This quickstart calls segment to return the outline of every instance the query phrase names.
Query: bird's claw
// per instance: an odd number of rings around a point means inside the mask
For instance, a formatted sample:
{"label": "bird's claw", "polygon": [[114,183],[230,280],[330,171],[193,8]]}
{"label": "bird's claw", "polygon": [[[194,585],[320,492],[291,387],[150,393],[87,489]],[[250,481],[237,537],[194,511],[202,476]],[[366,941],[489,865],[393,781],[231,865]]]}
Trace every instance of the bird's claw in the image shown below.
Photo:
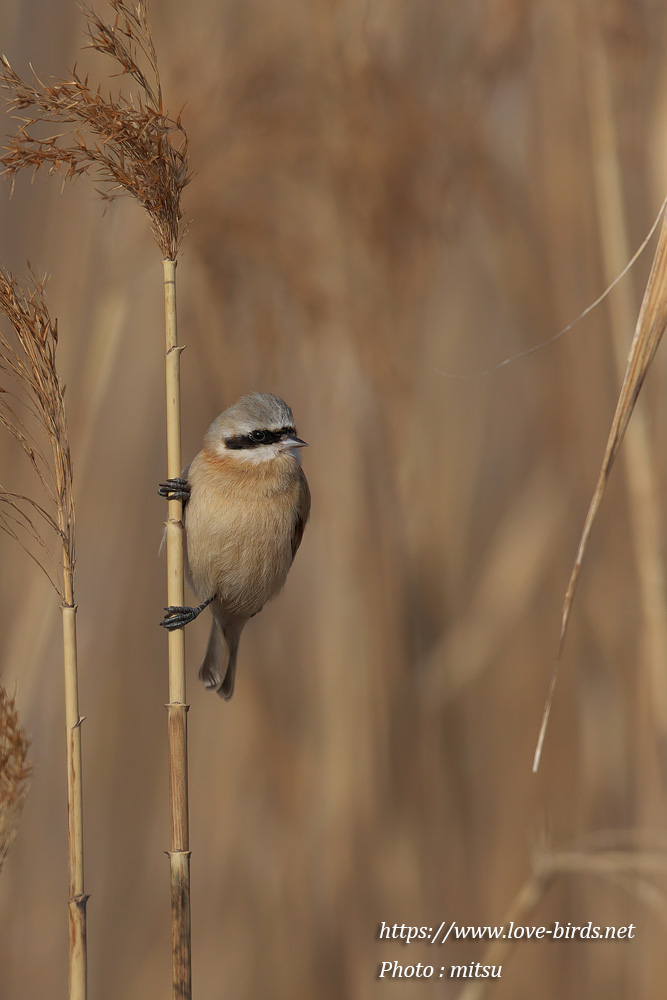
{"label": "bird's claw", "polygon": [[181,606],[169,606],[164,608],[166,615],[160,623],[160,625],[170,630],[181,628],[193,621],[210,605],[215,598],[214,594],[197,607]]}
{"label": "bird's claw", "polygon": [[170,501],[175,500],[180,500],[185,503],[189,498],[191,490],[190,485],[186,479],[178,477],[167,479],[165,483],[161,483],[157,492],[162,497]]}
{"label": "bird's claw", "polygon": [[164,609],[166,613],[164,618],[161,620],[160,625],[170,631],[179,628],[181,628],[190,623],[199,615],[199,609],[186,606],[169,606]]}

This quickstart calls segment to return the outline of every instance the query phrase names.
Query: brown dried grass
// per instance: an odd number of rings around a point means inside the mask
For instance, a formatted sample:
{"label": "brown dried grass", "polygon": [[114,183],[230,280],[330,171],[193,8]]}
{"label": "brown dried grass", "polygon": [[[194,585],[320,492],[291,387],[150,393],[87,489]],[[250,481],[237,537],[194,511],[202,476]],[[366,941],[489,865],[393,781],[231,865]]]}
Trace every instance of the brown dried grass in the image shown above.
{"label": "brown dried grass", "polygon": [[[0,267],[0,309],[13,329],[14,340],[0,332],[0,369],[14,384],[19,394],[0,393],[0,421],[23,449],[46,494],[47,507],[22,494],[0,491],[0,525],[6,533],[18,541],[44,572],[61,599],[67,744],[67,774],[70,1000],[85,1000],[87,992],[86,899],[84,888],[82,756],[77,662],[76,607],[74,599],[75,527],[72,487],[72,466],[64,400],[65,390],[56,369],[57,324],[51,320],[44,297],[44,282],[33,278],[32,284],[23,287],[5,270]],[[34,515],[59,537],[61,554],[60,573],[56,569],[49,545]],[[50,459],[39,441],[40,435],[50,446]],[[18,409],[30,416],[33,426],[29,427]],[[37,546],[36,554],[24,540],[24,535]],[[18,407],[14,409],[7,398],[17,399]]]}
{"label": "brown dried grass", "polygon": [[[31,110],[31,115],[18,117],[20,124],[0,159],[5,175],[13,181],[21,170],[57,172],[65,181],[89,172],[108,185],[102,195],[108,202],[121,193],[132,195],[146,211],[154,236],[163,256],[166,317],[167,423],[168,475],[173,477],[181,474],[180,427],[180,356],[176,327],[175,264],[182,231],[181,193],[189,179],[187,169],[187,137],[180,122],[164,113],[156,50],[153,43],[145,0],[132,9],[122,0],[108,0],[116,19],[106,23],[91,8],[83,7],[90,48],[113,59],[119,74],[138,86],[138,96],[103,97],[100,86],[95,92],[74,70],[69,80],[42,81],[36,74],[34,85],[22,80],[3,56],[0,78],[10,112]],[[169,732],[172,816],[170,861],[172,886],[174,995],[189,997],[191,992],[188,811],[184,636],[182,631],[169,634]],[[184,604],[182,504],[171,500],[167,526],[168,604]],[[68,126],[65,132],[39,139],[32,129],[51,123]],[[83,872],[77,895],[82,896]]]}
{"label": "brown dried grass", "polygon": [[[168,476],[181,474],[180,361],[176,324],[175,263],[182,231],[181,193],[189,179],[187,137],[179,119],[171,119],[164,111],[156,51],[153,42],[145,0],[132,9],[122,0],[108,0],[115,17],[112,23],[106,22],[90,8],[84,7],[90,49],[113,59],[118,74],[138,86],[138,96],[103,97],[100,86],[95,90],[73,70],[70,79],[42,81],[35,73],[35,84],[24,82],[3,56],[0,72],[0,86],[5,92],[8,109],[20,123],[0,159],[5,176],[13,181],[21,170],[56,172],[66,181],[90,172],[108,186],[101,194],[107,202],[123,193],[132,195],[146,211],[154,236],[163,256],[166,327],[167,421]],[[184,634],[181,630],[169,634],[169,731],[172,821],[170,862],[171,866],[174,956],[174,996],[190,996],[190,935],[187,749]],[[170,501],[167,528],[168,604],[184,604],[182,507],[180,501]],[[64,132],[39,138],[33,128],[55,123],[67,127]],[[16,111],[31,111],[30,116],[16,116]],[[81,887],[75,895],[82,896],[83,875],[81,863]]]}

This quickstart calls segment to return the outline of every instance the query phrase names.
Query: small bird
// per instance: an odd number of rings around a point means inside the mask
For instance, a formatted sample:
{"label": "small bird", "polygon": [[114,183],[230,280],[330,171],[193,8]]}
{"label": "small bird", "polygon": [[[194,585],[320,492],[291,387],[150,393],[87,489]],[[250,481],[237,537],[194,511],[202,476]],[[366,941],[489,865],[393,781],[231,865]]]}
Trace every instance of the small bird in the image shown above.
{"label": "small bird", "polygon": [[214,420],[204,438],[202,449],[179,478],[162,483],[158,492],[165,498],[183,500],[187,559],[185,576],[202,604],[197,607],[168,606],[161,625],[169,630],[182,627],[195,619],[209,605],[213,618],[207,651],[198,674],[205,686],[227,700],[233,695],[239,639],[246,622],[282,589],[300,543],[310,511],[311,498],[308,483],[301,465],[300,449],[308,445],[296,435],[292,410],[279,396],[256,392],[243,397]]}

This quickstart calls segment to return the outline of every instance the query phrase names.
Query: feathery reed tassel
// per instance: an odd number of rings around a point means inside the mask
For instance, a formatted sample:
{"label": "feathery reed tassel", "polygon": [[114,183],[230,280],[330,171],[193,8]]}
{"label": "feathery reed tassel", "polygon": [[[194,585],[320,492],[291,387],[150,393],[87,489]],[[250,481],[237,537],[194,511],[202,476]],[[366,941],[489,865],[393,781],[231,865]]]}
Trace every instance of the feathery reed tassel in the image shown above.
{"label": "feathery reed tassel", "polygon": [[[31,287],[22,288],[9,273],[0,267],[0,310],[9,320],[14,332],[13,341],[0,332],[0,371],[13,382],[19,394],[0,391],[0,422],[20,444],[41,482],[49,502],[43,506],[29,498],[0,489],[0,527],[22,545],[43,570],[62,600],[67,762],[69,909],[69,962],[70,1000],[85,1000],[87,993],[86,904],[84,883],[81,721],[79,711],[74,591],[74,508],[72,494],[72,468],[64,402],[64,388],[56,371],[57,324],[51,320],[46,306],[43,283],[35,278]],[[44,524],[53,530],[60,540],[62,551],[61,572],[57,570],[42,532]],[[49,446],[50,456],[40,443],[40,429]]]}

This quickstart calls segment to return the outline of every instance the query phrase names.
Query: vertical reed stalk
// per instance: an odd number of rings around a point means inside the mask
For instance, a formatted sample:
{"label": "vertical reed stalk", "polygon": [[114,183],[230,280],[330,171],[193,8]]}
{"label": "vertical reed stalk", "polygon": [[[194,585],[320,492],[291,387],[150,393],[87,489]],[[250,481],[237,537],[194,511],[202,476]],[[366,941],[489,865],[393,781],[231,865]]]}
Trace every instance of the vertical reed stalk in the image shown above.
{"label": "vertical reed stalk", "polygon": [[76,625],[76,606],[73,600],[73,570],[64,562],[63,578],[65,595],[62,609],[67,747],[68,852],[69,892],[68,900],[69,912],[69,964],[70,1000],[85,1000],[87,993],[86,905],[87,899],[84,888],[83,811],[81,733],[81,718],[79,712]]}
{"label": "vertical reed stalk", "polygon": [[[190,853],[189,844],[188,793],[187,716],[184,632],[182,628],[169,631],[169,681],[168,726],[171,849],[169,853],[171,885],[173,999],[191,998]],[[181,476],[180,371],[180,349],[177,340],[176,303],[176,260],[164,259],[163,263],[165,308],[166,362],[167,467],[169,479]],[[167,589],[169,605],[184,605],[184,573],[182,501],[170,499],[167,526]]]}

